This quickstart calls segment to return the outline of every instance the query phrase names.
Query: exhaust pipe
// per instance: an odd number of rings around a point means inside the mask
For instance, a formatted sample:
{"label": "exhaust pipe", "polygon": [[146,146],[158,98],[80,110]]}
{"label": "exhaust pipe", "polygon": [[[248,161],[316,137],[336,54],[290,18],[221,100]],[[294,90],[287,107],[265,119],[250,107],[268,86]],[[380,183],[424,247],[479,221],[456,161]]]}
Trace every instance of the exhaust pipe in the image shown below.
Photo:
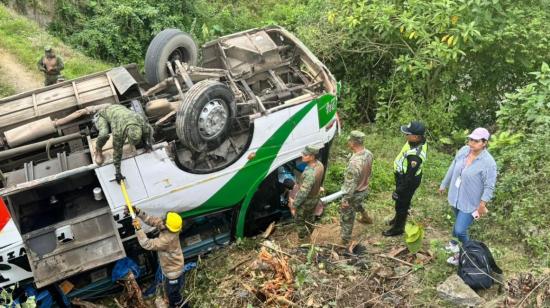
{"label": "exhaust pipe", "polygon": [[82,137],[81,133],[74,133],[64,136],[50,139],[43,141],[31,144],[22,146],[16,148],[0,151],[0,161],[4,160],[24,154],[30,152],[38,150],[45,148],[49,145],[49,146],[61,143],[80,138]]}
{"label": "exhaust pipe", "polygon": [[324,204],[326,204],[334,201],[340,199],[343,195],[343,191],[339,191],[337,192],[332,194],[324,197],[320,199]]}

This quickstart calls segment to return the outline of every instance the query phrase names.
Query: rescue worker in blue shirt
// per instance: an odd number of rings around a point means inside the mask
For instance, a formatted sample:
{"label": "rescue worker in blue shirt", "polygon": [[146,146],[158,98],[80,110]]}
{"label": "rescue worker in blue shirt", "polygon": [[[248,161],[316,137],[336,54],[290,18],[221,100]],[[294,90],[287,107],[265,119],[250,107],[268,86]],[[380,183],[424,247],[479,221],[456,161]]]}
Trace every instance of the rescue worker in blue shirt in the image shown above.
{"label": "rescue worker in blue shirt", "polygon": [[388,222],[391,228],[383,232],[383,236],[394,236],[403,234],[412,198],[422,179],[422,168],[426,161],[427,155],[427,143],[424,136],[425,132],[425,127],[423,123],[416,121],[412,121],[407,125],[401,126],[401,130],[406,136],[407,141],[394,161],[394,171],[396,184],[396,188],[392,195],[392,199],[395,200],[395,215],[393,219]]}

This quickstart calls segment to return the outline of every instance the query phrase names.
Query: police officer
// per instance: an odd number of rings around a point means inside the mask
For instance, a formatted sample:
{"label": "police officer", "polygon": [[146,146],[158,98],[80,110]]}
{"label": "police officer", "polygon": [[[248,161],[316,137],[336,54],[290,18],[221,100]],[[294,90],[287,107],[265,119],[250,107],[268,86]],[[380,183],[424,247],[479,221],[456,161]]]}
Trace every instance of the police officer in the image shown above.
{"label": "police officer", "polygon": [[289,201],[289,205],[292,214],[295,218],[299,237],[304,238],[313,232],[313,223],[315,219],[315,208],[320,201],[319,196],[324,173],[324,165],[315,157],[319,154],[320,147],[311,145],[306,147],[302,152],[302,161],[307,164],[307,165],[298,182],[299,189],[294,199],[290,198]]}
{"label": "police officer", "polygon": [[99,166],[103,163],[103,159],[102,149],[109,138],[109,132],[112,132],[113,138],[113,160],[116,171],[115,176],[118,183],[124,178],[121,173],[121,163],[123,151],[122,151],[125,140],[128,139],[129,143],[135,146],[143,142],[147,150],[151,150],[153,141],[152,138],[153,134],[153,130],[145,118],[138,114],[121,105],[116,104],[108,107],[98,112],[96,116],[96,127],[100,131],[96,141],[95,160]]}
{"label": "police officer", "polygon": [[144,231],[142,230],[140,222],[137,218],[133,220],[133,224],[136,231],[136,235],[139,243],[145,250],[157,251],[160,265],[164,278],[164,287],[168,296],[170,307],[181,307],[184,302],[181,292],[184,285],[184,276],[183,272],[184,264],[184,258],[181,247],[179,235],[183,225],[182,217],[178,214],[173,212],[168,212],[165,220],[158,217],[150,216],[140,209],[135,208],[135,213],[142,221],[148,225],[156,228],[160,232],[157,238],[148,238]]}
{"label": "police officer", "polygon": [[396,184],[396,188],[392,195],[393,200],[395,200],[395,216],[389,223],[391,228],[383,232],[383,236],[394,236],[403,234],[412,198],[414,193],[421,183],[422,173],[422,168],[426,161],[427,155],[427,143],[424,136],[425,132],[425,127],[423,123],[416,121],[412,121],[407,125],[401,126],[401,130],[406,136],[407,141],[394,161],[394,171]]}
{"label": "police officer", "polygon": [[64,68],[64,64],[63,59],[55,54],[53,50],[49,45],[44,48],[45,56],[41,57],[37,64],[38,69],[44,73],[45,80],[44,84],[47,86],[55,84],[58,80],[60,73]]}
{"label": "police officer", "polygon": [[365,148],[364,145],[365,134],[359,131],[355,130],[350,133],[347,145],[353,154],[350,159],[345,173],[344,182],[341,188],[343,195],[340,208],[340,214],[341,238],[344,245],[348,245],[351,238],[356,212],[361,213],[361,218],[358,220],[362,223],[368,224],[372,223],[372,219],[369,217],[362,204],[366,197],[368,192],[369,179],[372,171],[373,154]]}

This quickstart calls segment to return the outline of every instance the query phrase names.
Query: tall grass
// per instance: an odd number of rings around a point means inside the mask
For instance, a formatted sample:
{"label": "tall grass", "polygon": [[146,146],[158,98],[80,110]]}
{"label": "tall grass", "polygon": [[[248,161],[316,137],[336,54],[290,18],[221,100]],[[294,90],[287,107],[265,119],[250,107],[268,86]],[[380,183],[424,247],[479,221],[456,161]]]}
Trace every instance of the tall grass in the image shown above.
{"label": "tall grass", "polygon": [[63,57],[65,64],[65,68],[62,72],[66,79],[72,79],[84,75],[110,68],[108,64],[85,56],[63,44],[60,39],[54,37],[41,28],[35,23],[23,17],[19,16],[4,6],[0,4],[0,48],[4,49],[17,57],[21,63],[31,70],[36,70],[36,64],[39,59],[44,53],[44,46],[49,45],[53,47],[57,54]]}

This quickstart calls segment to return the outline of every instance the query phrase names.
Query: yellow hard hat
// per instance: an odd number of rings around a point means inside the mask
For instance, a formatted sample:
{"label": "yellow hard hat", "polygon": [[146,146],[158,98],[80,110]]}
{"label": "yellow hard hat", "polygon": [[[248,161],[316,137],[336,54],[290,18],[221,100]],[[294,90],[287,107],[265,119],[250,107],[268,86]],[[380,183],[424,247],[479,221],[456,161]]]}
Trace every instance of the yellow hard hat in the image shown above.
{"label": "yellow hard hat", "polygon": [[168,212],[166,219],[166,226],[169,231],[174,232],[178,232],[182,229],[183,223],[182,219],[180,215],[174,212]]}

